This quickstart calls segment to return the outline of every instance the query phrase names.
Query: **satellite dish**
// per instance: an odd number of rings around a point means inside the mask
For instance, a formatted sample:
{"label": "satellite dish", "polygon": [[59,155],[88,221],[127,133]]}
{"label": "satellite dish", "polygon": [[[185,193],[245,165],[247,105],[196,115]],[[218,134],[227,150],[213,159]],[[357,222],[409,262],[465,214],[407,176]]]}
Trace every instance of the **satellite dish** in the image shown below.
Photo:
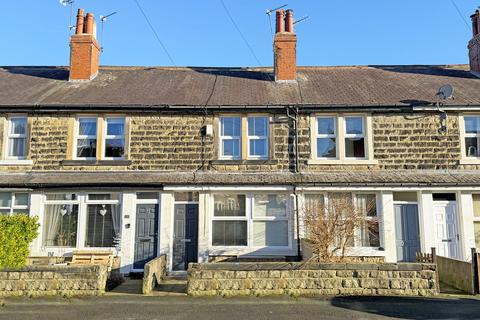
{"label": "satellite dish", "polygon": [[454,91],[454,87],[451,85],[447,84],[447,85],[442,86],[439,90],[436,95],[439,99],[444,100],[452,99],[453,97]]}

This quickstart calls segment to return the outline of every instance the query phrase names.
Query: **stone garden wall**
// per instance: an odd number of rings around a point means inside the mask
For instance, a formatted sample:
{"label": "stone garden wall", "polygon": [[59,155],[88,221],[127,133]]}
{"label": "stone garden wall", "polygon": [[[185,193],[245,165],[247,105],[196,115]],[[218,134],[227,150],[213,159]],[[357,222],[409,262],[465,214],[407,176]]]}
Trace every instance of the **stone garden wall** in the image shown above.
{"label": "stone garden wall", "polygon": [[163,280],[167,273],[167,259],[166,255],[162,255],[154,259],[147,263],[144,267],[144,274],[142,284],[142,290],[143,294],[149,294],[153,291],[157,284],[160,284],[162,280]]}
{"label": "stone garden wall", "polygon": [[105,290],[108,272],[106,266],[91,265],[89,266],[30,266],[23,269],[15,270],[0,270],[0,297],[17,296],[51,296],[55,295],[70,296],[93,296],[103,294]]}
{"label": "stone garden wall", "polygon": [[310,263],[219,263],[215,264],[191,264],[188,273],[188,294],[194,296],[212,296],[216,295],[229,296],[252,295],[281,295],[285,294],[298,296],[303,295],[387,295],[418,296],[433,296],[439,293],[436,271],[436,266],[432,264],[389,264],[341,263],[330,264]]}

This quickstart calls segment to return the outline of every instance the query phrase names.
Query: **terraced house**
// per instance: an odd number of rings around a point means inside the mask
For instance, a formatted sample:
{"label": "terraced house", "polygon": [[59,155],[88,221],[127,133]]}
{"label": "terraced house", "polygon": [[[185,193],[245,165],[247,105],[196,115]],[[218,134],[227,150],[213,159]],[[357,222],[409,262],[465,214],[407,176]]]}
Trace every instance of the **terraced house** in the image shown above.
{"label": "terraced house", "polygon": [[[225,257],[264,259],[294,259],[303,253],[298,239],[302,236],[301,206],[309,198],[323,199],[330,192],[349,192],[358,207],[375,198],[375,210],[365,213],[378,218],[378,226],[358,231],[359,237],[352,244],[349,255],[384,257],[386,261],[411,261],[417,252],[436,247],[439,254],[465,260],[470,259],[470,248],[480,245],[480,11],[473,14],[473,37],[469,44],[470,65],[436,66],[296,67],[297,38],[293,28],[293,12],[278,11],[274,48],[274,68],[99,67],[99,46],[96,39],[94,17],[79,10],[76,33],[71,38],[70,67],[4,67],[0,69],[0,214],[28,212],[39,217],[41,234],[31,247],[34,256],[70,255],[74,250],[108,248],[121,258],[122,272],[141,271],[145,263],[160,254],[167,254],[169,271],[185,271],[189,262],[216,261]],[[444,99],[436,94],[446,83],[455,88],[455,99]]]}

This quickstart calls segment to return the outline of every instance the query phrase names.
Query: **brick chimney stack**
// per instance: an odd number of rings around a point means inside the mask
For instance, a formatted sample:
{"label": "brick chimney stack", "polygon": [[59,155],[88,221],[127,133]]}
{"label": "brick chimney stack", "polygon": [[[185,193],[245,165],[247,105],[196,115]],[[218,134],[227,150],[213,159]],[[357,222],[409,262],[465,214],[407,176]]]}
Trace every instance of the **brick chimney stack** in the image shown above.
{"label": "brick chimney stack", "polygon": [[480,11],[476,9],[476,11],[471,17],[472,21],[473,37],[470,41],[468,47],[469,51],[470,67],[471,71],[480,74]]}
{"label": "brick chimney stack", "polygon": [[96,38],[96,26],[93,13],[88,13],[85,17],[83,8],[78,10],[77,18],[76,33],[70,37],[70,43],[71,50],[70,55],[70,70],[69,81],[88,81],[93,79],[97,76],[99,68],[99,59],[100,47]]}
{"label": "brick chimney stack", "polygon": [[297,77],[296,54],[296,50],[297,38],[294,32],[294,24],[293,11],[291,10],[284,11],[279,9],[276,13],[276,32],[274,42],[274,65],[275,81],[280,82],[289,82],[296,81]]}

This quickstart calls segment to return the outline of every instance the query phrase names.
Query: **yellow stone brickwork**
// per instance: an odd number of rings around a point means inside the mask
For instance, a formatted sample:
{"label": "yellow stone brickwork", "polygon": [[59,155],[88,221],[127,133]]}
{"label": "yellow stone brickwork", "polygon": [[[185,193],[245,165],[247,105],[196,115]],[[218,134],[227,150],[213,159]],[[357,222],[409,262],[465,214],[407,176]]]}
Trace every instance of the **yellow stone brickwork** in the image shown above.
{"label": "yellow stone brickwork", "polygon": [[[284,115],[272,115],[270,129],[270,159],[266,161],[218,161],[218,117],[210,115],[162,115],[151,113],[129,113],[127,125],[128,163],[116,164],[103,163],[95,165],[64,164],[64,160],[72,160],[73,125],[76,114],[29,114],[30,133],[29,138],[29,157],[34,164],[18,166],[0,165],[0,171],[24,172],[29,171],[113,170],[117,171],[132,170],[178,171],[210,170],[215,171],[249,171],[253,172],[288,171],[294,167],[294,155],[292,122]],[[448,130],[446,134],[439,133],[440,123],[440,113],[421,113],[397,114],[372,114],[373,146],[376,164],[334,165],[319,165],[307,164],[311,156],[311,143],[310,115],[301,115],[298,123],[299,165],[302,172],[313,172],[347,170],[400,170],[423,169],[427,170],[448,169],[479,169],[480,166],[458,164],[461,158],[458,114],[450,113],[448,119]],[[215,135],[202,137],[202,128],[207,125],[213,125]],[[0,137],[5,135],[6,114],[0,114]],[[4,153],[4,139],[0,139],[0,153]]]}

